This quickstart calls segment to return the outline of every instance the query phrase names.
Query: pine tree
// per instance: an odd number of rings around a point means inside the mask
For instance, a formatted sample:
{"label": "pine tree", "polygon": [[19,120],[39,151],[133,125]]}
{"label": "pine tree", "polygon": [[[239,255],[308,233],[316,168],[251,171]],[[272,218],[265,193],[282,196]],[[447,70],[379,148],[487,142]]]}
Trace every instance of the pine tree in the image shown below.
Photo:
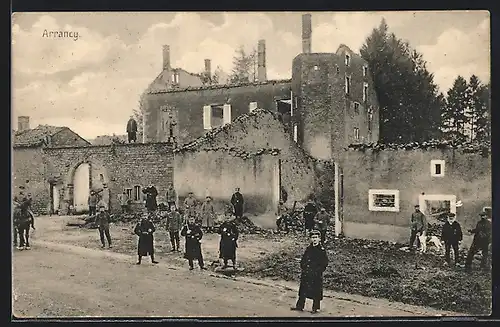
{"label": "pine tree", "polygon": [[474,140],[475,136],[475,128],[476,122],[478,118],[477,113],[481,111],[481,107],[484,105],[482,95],[481,97],[482,87],[483,87],[480,80],[476,75],[472,75],[469,80],[467,87],[467,109],[465,113],[466,117],[469,137],[470,141]]}
{"label": "pine tree", "polygon": [[491,98],[490,93],[491,88],[490,84],[481,86],[479,94],[481,98],[481,106],[476,107],[476,117],[474,131],[475,136],[475,140],[481,143],[487,143],[491,142]]}
{"label": "pine tree", "polygon": [[467,120],[466,112],[468,107],[467,86],[467,81],[462,76],[458,76],[455,80],[453,86],[447,91],[447,104],[442,113],[442,127],[443,137],[447,140],[454,141],[460,143],[466,141],[465,128]]}
{"label": "pine tree", "polygon": [[235,55],[233,58],[233,68],[229,80],[230,83],[233,84],[247,83],[255,81],[256,77],[255,70],[255,61],[256,57],[255,55],[255,51],[253,51],[248,55],[241,45],[236,51]]}

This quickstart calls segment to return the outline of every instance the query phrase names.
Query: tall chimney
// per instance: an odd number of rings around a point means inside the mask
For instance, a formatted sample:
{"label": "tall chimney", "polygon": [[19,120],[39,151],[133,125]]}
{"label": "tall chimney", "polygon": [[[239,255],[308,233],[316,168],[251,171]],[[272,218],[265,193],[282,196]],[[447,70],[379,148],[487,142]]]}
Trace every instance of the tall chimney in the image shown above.
{"label": "tall chimney", "polygon": [[163,69],[169,69],[171,68],[170,59],[170,49],[169,45],[163,45]]}
{"label": "tall chimney", "polygon": [[207,76],[207,77],[211,78],[211,61],[210,59],[206,59],[204,60],[205,66],[205,73]]}
{"label": "tall chimney", "polygon": [[19,132],[27,130],[31,129],[30,128],[29,116],[19,116],[18,119],[18,130]]}
{"label": "tall chimney", "polygon": [[257,77],[259,82],[262,82],[267,80],[266,61],[265,40],[259,40],[258,43],[258,72]]}
{"label": "tall chimney", "polygon": [[311,45],[312,29],[311,18],[311,14],[305,14],[303,15],[302,16],[302,43],[303,53],[311,53]]}

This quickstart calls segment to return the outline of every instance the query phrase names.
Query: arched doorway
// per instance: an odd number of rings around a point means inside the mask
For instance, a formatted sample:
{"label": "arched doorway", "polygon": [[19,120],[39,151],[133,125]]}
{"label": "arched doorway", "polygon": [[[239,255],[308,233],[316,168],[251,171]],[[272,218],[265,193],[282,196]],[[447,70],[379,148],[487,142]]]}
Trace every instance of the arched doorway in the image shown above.
{"label": "arched doorway", "polygon": [[78,213],[88,212],[88,198],[90,190],[90,165],[87,163],[81,163],[76,169],[74,173],[73,180],[74,193],[73,194],[73,200],[74,210]]}

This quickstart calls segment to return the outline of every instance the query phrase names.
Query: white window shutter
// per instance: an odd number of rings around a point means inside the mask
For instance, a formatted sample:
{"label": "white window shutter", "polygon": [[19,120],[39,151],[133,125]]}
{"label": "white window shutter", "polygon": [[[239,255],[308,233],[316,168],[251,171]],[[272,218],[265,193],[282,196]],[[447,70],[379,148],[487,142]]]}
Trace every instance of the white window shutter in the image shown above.
{"label": "white window shutter", "polygon": [[232,119],[231,118],[231,105],[229,104],[224,104],[223,109],[223,124],[230,124]]}
{"label": "white window shutter", "polygon": [[203,119],[204,129],[207,130],[211,129],[211,112],[212,114],[211,106],[204,106],[203,109]]}
{"label": "white window shutter", "polygon": [[257,109],[257,102],[250,102],[249,107],[249,112],[251,112],[256,109]]}

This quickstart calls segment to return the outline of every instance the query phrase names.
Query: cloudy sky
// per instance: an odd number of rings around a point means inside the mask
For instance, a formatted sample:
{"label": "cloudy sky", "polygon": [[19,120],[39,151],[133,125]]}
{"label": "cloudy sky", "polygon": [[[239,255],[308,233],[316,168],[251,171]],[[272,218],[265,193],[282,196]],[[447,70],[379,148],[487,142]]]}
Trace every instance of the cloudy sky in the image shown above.
{"label": "cloudy sky", "polygon": [[[124,135],[127,118],[138,105],[139,95],[160,72],[162,65],[162,45],[170,44],[172,65],[193,72],[202,72],[205,58],[212,59],[212,69],[220,65],[224,71],[230,71],[234,51],[240,44],[249,49],[255,47],[259,39],[266,39],[268,79],[291,78],[291,61],[301,50],[301,13],[153,13],[18,13],[13,16],[12,41],[13,124],[17,125],[16,116],[29,115],[32,127],[42,124],[67,126],[86,138],[115,133]],[[486,82],[490,80],[490,26],[489,13],[485,11],[449,12],[352,12],[335,13],[317,12],[312,14],[312,52],[334,52],[340,43],[344,43],[357,52],[371,30],[385,17],[391,31],[423,53],[438,85],[445,92],[458,74],[467,78],[474,73]],[[78,31],[79,39],[51,39],[42,36],[45,31]]]}

